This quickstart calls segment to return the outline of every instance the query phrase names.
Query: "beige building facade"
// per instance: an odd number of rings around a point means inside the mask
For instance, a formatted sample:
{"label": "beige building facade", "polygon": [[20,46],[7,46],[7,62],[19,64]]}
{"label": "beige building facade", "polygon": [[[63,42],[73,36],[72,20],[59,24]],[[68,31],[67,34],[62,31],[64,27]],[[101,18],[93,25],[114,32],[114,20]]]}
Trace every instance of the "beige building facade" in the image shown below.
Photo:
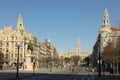
{"label": "beige building facade", "polygon": [[[15,66],[17,65],[18,51],[19,53],[19,62],[20,66],[24,69],[32,69],[33,65],[33,63],[35,63],[36,68],[40,66],[38,65],[42,62],[41,59],[45,58],[46,60],[46,55],[48,55],[48,54],[52,56],[52,57],[56,56],[57,52],[56,48],[52,45],[50,41],[45,40],[45,42],[43,42],[43,43],[38,40],[33,34],[28,32],[27,29],[25,29],[23,22],[23,20],[21,14],[19,14],[17,22],[16,29],[12,29],[12,26],[5,26],[3,30],[2,28],[0,31],[0,50],[4,55],[4,64],[6,64],[11,66]],[[28,50],[28,47],[30,43],[33,49],[32,52],[29,48]],[[18,43],[19,45],[19,51],[18,48]]]}
{"label": "beige building facade", "polygon": [[17,59],[18,53],[18,46],[17,48],[18,43],[20,44],[19,55],[20,59],[19,57],[19,62],[22,63],[24,62],[24,59],[27,53],[28,53],[27,50],[27,46],[29,41],[33,41],[34,39],[34,37],[31,33],[27,32],[27,31],[24,27],[22,18],[21,14],[20,14],[17,21],[17,25],[15,30],[12,29],[12,26],[7,26],[3,28],[5,29],[1,30],[0,31],[0,52],[1,50],[4,54],[5,58],[5,63],[9,64],[10,65],[14,65],[14,62],[15,64]]}
{"label": "beige building facade", "polygon": [[[108,63],[111,64],[107,66],[110,66],[112,69],[112,65],[113,67],[115,63],[118,71],[118,65],[120,65],[119,63],[120,61],[120,55],[118,54],[120,52],[118,51],[118,53],[117,54],[117,49],[118,49],[119,50],[119,48],[117,48],[117,47],[118,44],[119,46],[120,40],[120,28],[116,28],[112,26],[111,26],[109,18],[108,10],[106,9],[105,9],[102,22],[101,29],[100,27],[99,33],[97,37],[97,39],[93,47],[92,58],[92,64],[95,66],[93,67],[97,66],[98,62],[98,60],[101,60],[102,63],[101,64],[107,63],[108,65]],[[109,43],[111,43],[113,48],[116,48],[116,50],[111,50],[111,53],[105,52],[104,52],[106,45],[107,47]],[[110,45],[108,49],[110,52],[111,47],[110,49]]]}

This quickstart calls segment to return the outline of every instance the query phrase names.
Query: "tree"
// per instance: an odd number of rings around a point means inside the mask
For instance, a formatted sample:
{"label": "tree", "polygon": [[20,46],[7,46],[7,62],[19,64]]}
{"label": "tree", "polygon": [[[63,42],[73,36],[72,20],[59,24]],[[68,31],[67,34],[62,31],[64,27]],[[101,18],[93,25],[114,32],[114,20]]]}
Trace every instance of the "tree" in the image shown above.
{"label": "tree", "polygon": [[70,60],[71,58],[71,61],[75,64],[73,65],[78,65],[78,63],[80,59],[81,58],[77,55],[73,55],[75,56],[71,56]]}
{"label": "tree", "polygon": [[89,67],[90,59],[90,57],[89,56],[85,58],[84,57],[84,62],[86,62]]}
{"label": "tree", "polygon": [[113,58],[114,58],[115,54],[114,54],[116,49],[114,48],[117,48],[113,46],[115,46],[114,42],[110,42],[110,40],[104,48],[103,49],[103,53],[102,51],[101,58],[106,62],[112,62]]}
{"label": "tree", "polygon": [[69,63],[70,62],[70,58],[66,57],[64,59],[65,63]]}
{"label": "tree", "polygon": [[28,48],[26,49],[31,50],[32,53],[33,51],[33,45],[30,41],[28,44]]}

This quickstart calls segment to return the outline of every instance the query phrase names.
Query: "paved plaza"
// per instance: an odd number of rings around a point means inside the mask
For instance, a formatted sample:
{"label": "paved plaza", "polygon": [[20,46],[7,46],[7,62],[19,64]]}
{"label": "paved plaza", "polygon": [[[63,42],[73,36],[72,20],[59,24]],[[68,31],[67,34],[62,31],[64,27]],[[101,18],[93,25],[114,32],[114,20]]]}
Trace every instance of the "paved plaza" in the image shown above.
{"label": "paved plaza", "polygon": [[[65,80],[63,79],[68,80],[74,78],[76,78],[73,80],[77,80],[81,79],[85,80],[82,78],[88,78],[92,79],[93,78],[92,74],[94,73],[87,72],[83,69],[78,67],[75,67],[75,71],[73,72],[70,70],[66,68],[61,68],[63,69],[59,68],[53,67],[51,71],[50,72],[50,68],[47,69],[47,68],[36,69],[34,72],[35,72],[33,75],[33,70],[25,71],[27,70],[19,70],[19,77],[23,80]],[[17,80],[16,77],[16,70],[4,70],[0,71],[0,80]],[[78,75],[85,75],[80,77],[81,76]],[[88,77],[85,77],[86,76]]]}
{"label": "paved plaza", "polygon": [[33,74],[33,70],[21,70],[20,68],[19,73],[19,78],[20,79],[16,78],[16,72],[15,68],[14,70],[12,69],[8,70],[4,70],[0,71],[0,80],[120,80],[120,77],[118,76],[111,76],[107,74],[109,73],[104,74],[107,76],[102,76],[100,79],[98,76],[98,72],[94,72],[86,70],[86,69],[87,68],[78,66],[74,68],[76,69],[72,72],[73,71],[67,68],[62,68],[62,69],[60,68],[52,67],[51,71],[50,68],[46,69],[48,68],[44,68],[36,69]]}

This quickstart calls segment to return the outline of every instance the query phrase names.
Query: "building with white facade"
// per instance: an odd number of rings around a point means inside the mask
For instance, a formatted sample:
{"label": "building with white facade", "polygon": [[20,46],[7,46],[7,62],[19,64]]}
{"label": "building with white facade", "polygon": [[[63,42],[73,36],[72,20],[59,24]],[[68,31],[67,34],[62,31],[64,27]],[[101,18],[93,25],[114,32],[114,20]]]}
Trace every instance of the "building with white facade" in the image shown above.
{"label": "building with white facade", "polygon": [[[57,52],[55,48],[50,42],[51,41],[47,41],[43,42],[43,45],[31,32],[30,34],[24,26],[23,21],[21,14],[19,14],[17,22],[16,29],[12,29],[12,26],[5,26],[3,30],[2,28],[0,31],[0,50],[4,55],[4,64],[6,64],[10,66],[15,67],[17,64],[18,54],[19,52],[19,64],[21,67],[22,68],[27,70],[31,70],[33,68],[33,64],[35,64],[36,68],[40,66],[39,65],[44,57],[46,59],[45,55],[46,56],[48,54],[52,56],[53,57]],[[32,49],[31,50],[29,49],[28,48],[28,47]],[[19,48],[18,46],[19,43]],[[45,44],[47,45],[44,45]]]}
{"label": "building with white facade", "polygon": [[[120,28],[116,28],[111,26],[109,18],[109,15],[107,9],[105,9],[103,17],[102,24],[101,28],[100,28],[98,36],[94,46],[93,47],[92,57],[93,61],[92,59],[93,66],[97,66],[98,64],[98,60],[102,62],[100,64],[102,65],[107,64],[108,67],[106,68],[113,68],[114,65],[114,70],[116,67],[117,73],[119,68],[117,67],[120,66],[120,62],[119,64],[120,60],[119,49],[117,48],[120,44]],[[108,46],[106,53],[105,51],[105,47]],[[110,52],[107,52],[108,51]]]}

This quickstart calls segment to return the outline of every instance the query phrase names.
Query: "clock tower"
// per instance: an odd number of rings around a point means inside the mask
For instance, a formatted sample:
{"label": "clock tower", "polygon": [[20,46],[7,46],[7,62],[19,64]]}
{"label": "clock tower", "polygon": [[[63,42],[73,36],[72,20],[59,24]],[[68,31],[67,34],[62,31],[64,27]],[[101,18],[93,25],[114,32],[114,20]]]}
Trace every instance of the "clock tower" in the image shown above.
{"label": "clock tower", "polygon": [[80,53],[80,39],[78,37],[76,45],[76,55],[79,55]]}

